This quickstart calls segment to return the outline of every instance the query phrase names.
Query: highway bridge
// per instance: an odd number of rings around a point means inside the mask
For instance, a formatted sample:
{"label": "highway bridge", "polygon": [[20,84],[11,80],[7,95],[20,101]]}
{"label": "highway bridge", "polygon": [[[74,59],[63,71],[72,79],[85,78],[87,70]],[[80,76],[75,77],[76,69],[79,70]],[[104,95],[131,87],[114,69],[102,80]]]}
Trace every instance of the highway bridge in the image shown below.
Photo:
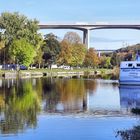
{"label": "highway bridge", "polygon": [[96,49],[97,52],[115,52],[117,50],[113,50],[109,49],[111,50],[107,49]]}
{"label": "highway bridge", "polygon": [[140,30],[140,24],[105,24],[107,23],[99,24],[94,24],[80,23],[77,23],[73,24],[40,24],[39,27],[41,29],[72,29],[79,30],[83,31],[83,42],[87,47],[88,49],[89,47],[89,42],[90,30],[105,29],[131,29]]}

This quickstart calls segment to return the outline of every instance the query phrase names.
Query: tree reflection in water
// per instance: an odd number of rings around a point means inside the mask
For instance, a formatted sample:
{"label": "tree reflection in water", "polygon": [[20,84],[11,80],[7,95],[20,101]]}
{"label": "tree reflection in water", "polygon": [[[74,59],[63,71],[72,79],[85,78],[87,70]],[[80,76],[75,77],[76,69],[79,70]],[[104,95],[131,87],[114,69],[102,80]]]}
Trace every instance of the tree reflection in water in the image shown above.
{"label": "tree reflection in water", "polygon": [[42,79],[42,86],[43,94],[42,94],[44,102],[45,102],[44,111],[51,112],[55,112],[56,110],[56,106],[58,103],[60,99],[59,92],[60,91],[56,90],[56,84],[55,79],[51,78],[44,78],[46,79]]}
{"label": "tree reflection in water", "polygon": [[67,79],[43,79],[43,97],[44,95],[46,99],[46,103],[45,108],[44,106],[45,111],[54,112],[67,112],[81,111],[86,110],[87,104],[87,89],[88,91],[90,90],[94,91],[96,88],[96,86],[95,81],[91,81],[90,84],[86,82],[88,82],[89,81],[74,79],[69,79],[65,78]]}
{"label": "tree reflection in water", "polygon": [[[31,80],[28,79],[24,80],[19,80],[13,84],[11,83],[10,87],[6,81],[5,80],[5,84],[4,84],[0,93],[1,100],[0,101],[1,114],[0,121],[0,125],[1,133],[7,133],[5,134],[12,133],[16,133],[20,130],[23,130],[28,127],[36,127],[37,121],[37,113],[40,109],[40,102],[37,93],[33,90]],[[10,88],[7,88],[8,87]]]}
{"label": "tree reflection in water", "polygon": [[94,80],[89,82],[88,80],[76,79],[71,79],[63,78],[65,79],[55,78],[44,78],[38,79],[40,78],[36,79],[24,79],[14,80],[12,79],[2,80],[2,85],[0,85],[0,127],[1,133],[6,134],[13,133],[17,133],[26,129],[29,127],[36,127],[37,123],[37,115],[42,107],[42,111],[55,113],[60,112],[68,113],[75,112],[83,111],[87,110],[87,93],[89,94],[93,94],[96,89],[97,84],[96,84]]}
{"label": "tree reflection in water", "polygon": [[59,92],[60,96],[60,100],[63,105],[63,111],[66,112],[70,112],[76,110],[81,110],[82,102],[83,97],[85,93],[84,81],[83,80],[69,79],[71,80],[64,79],[66,80],[62,80],[58,82],[57,83],[57,88]]}

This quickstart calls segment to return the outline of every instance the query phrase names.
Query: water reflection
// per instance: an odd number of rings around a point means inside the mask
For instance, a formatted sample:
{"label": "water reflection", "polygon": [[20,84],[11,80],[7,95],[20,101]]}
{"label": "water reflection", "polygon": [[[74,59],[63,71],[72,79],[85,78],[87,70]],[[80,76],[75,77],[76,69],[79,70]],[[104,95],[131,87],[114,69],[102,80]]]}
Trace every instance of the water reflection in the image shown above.
{"label": "water reflection", "polygon": [[120,97],[119,93],[118,84],[114,84],[113,81],[105,80],[98,80],[97,83],[97,89],[95,93],[96,94],[89,94],[88,97],[88,110],[93,111],[120,111]]}
{"label": "water reflection", "polygon": [[35,128],[37,125],[37,117],[38,113],[42,112],[51,113],[74,113],[81,112],[85,113],[86,112],[94,114],[94,112],[98,112],[98,113],[102,114],[106,111],[107,112],[116,112],[121,114],[122,108],[128,110],[128,108],[140,107],[140,87],[130,87],[122,86],[118,87],[117,81],[105,80],[96,80],[92,79],[88,80],[80,79],[70,79],[66,78],[62,79],[56,78],[39,78],[37,79],[32,79],[7,79],[9,80],[1,79],[0,82],[0,129],[1,133],[5,134],[12,133],[17,133],[24,130],[29,127]]}
{"label": "water reflection", "polygon": [[[140,86],[132,86],[128,85],[130,86],[123,85],[122,87],[121,85],[119,89],[120,93],[120,101],[122,109],[128,112],[129,111],[135,114],[139,114],[140,116]],[[117,132],[118,136],[120,136],[122,140],[128,140],[126,139],[135,140],[139,140],[140,138],[140,126],[139,124],[134,126],[132,127],[134,128],[129,129],[131,128],[124,130],[125,129],[120,130]]]}
{"label": "water reflection", "polygon": [[33,106],[35,101],[37,106],[42,106],[42,110],[46,112],[64,112],[68,113],[72,112],[85,111],[107,110],[119,110],[120,108],[120,100],[119,93],[118,84],[114,84],[112,81],[104,80],[95,80],[73,79],[62,79],[45,78],[41,79],[25,79],[16,81],[16,80],[11,79],[6,80],[2,80],[0,90],[0,110],[4,109],[5,111],[5,105],[21,112],[24,112],[24,110],[27,110]]}
{"label": "water reflection", "polygon": [[20,80],[16,81],[12,80],[3,80],[3,84],[1,88],[0,89],[0,127],[1,133],[7,133],[5,134],[12,133],[16,133],[27,128],[28,127],[36,127],[37,117],[37,112],[39,111],[40,107],[39,108],[40,100],[35,90],[34,92],[31,82],[31,80],[27,79],[25,80]]}
{"label": "water reflection", "polygon": [[82,111],[87,109],[87,92],[88,90],[91,94],[92,93],[96,90],[96,86],[95,81],[90,81],[74,79],[43,79],[43,100],[46,99],[44,106],[44,110],[48,112],[67,112]]}
{"label": "water reflection", "polygon": [[123,85],[125,86],[120,86],[119,91],[120,89],[120,99],[121,107],[125,109],[130,110],[133,108],[140,108],[140,86],[127,86]]}

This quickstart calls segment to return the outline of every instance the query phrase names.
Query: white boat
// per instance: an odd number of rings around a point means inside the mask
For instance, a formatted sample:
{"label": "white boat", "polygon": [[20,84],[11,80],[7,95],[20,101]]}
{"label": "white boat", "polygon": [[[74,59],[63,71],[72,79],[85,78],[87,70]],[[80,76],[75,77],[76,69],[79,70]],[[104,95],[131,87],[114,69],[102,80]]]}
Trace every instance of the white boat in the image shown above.
{"label": "white boat", "polygon": [[123,61],[122,63],[121,61],[120,68],[120,72],[119,83],[122,84],[129,84],[136,85],[140,85],[140,61]]}

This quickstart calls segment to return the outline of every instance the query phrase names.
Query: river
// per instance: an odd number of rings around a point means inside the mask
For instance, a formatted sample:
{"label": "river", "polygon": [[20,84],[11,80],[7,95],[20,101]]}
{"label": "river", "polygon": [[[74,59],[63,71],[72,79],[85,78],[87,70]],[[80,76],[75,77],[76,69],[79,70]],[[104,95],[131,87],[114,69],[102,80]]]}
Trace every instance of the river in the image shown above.
{"label": "river", "polygon": [[101,80],[89,79],[51,78],[31,78],[29,79],[0,79],[0,140],[30,140],[32,139],[45,140],[47,139],[52,140],[113,140],[120,139],[120,137],[115,137],[118,130],[122,130],[131,128],[139,123],[139,117],[131,113],[131,109],[140,107],[140,86],[119,86],[118,81],[114,80]]}

